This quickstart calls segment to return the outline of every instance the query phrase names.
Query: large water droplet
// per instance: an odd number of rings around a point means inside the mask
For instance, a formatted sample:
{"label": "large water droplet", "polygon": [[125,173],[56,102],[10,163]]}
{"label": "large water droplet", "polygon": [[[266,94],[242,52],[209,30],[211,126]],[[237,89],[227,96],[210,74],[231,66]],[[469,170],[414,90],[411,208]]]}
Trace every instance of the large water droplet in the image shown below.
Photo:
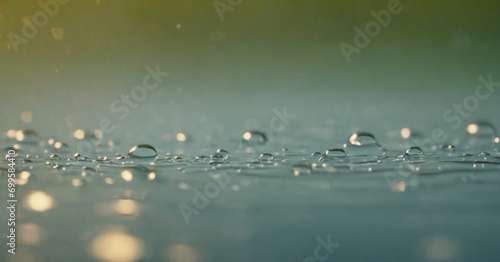
{"label": "large water droplet", "polygon": [[272,154],[270,153],[263,153],[262,155],[261,153],[259,160],[262,162],[269,162],[273,160],[274,158]]}
{"label": "large water droplet", "polygon": [[419,147],[414,146],[406,150],[405,155],[406,156],[412,158],[419,158],[423,156],[423,152],[421,148]]}
{"label": "large water droplet", "polygon": [[264,145],[267,141],[267,137],[263,132],[257,131],[247,131],[249,132],[245,132],[242,137],[244,143],[251,146],[260,145]]}
{"label": "large water droplet", "polygon": [[369,155],[376,156],[380,156],[384,154],[384,150],[380,146],[375,138],[373,134],[366,132],[358,132],[352,134],[349,138],[348,143],[344,145],[346,149],[348,155],[353,156],[365,156]]}
{"label": "large water droplet", "polygon": [[157,152],[155,148],[150,145],[146,144],[142,144],[132,147],[129,151],[127,157],[135,163],[140,164],[152,164],[156,161],[157,157]]}
{"label": "large water droplet", "polygon": [[332,149],[326,150],[325,155],[327,157],[345,157],[346,155],[346,151],[345,153],[344,149],[339,148],[336,148]]}
{"label": "large water droplet", "polygon": [[358,133],[353,133],[349,138],[349,142],[351,145],[358,146],[365,146],[378,145],[378,144],[373,134],[366,132],[356,132]]}

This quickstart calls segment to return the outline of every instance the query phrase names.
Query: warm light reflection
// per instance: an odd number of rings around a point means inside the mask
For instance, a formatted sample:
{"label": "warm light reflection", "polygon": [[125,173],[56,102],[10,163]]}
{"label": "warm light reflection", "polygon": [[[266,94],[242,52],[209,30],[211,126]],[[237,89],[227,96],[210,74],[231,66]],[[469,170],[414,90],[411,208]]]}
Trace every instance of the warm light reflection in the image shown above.
{"label": "warm light reflection", "polygon": [[64,36],[64,29],[62,28],[54,27],[53,29],[52,27],[51,33],[52,31],[52,36],[57,40],[61,40]]}
{"label": "warm light reflection", "polygon": [[406,183],[402,181],[403,182],[394,182],[392,185],[392,187],[393,191],[398,192],[404,192],[406,189]]}
{"label": "warm light reflection", "polygon": [[498,137],[497,136],[494,140],[495,143],[500,143],[500,138]]}
{"label": "warm light reflection", "polygon": [[15,181],[15,184],[18,185],[24,185],[29,182],[28,181],[28,180],[31,175],[31,173],[27,171],[21,171]]}
{"label": "warm light reflection", "polygon": [[200,261],[200,257],[198,252],[195,248],[185,244],[173,244],[175,245],[171,245],[166,248],[163,254],[165,261],[180,262],[195,262]]}
{"label": "warm light reflection", "polygon": [[151,181],[156,179],[156,174],[154,172],[150,172],[149,174],[148,172],[147,179]]}
{"label": "warm light reflection", "polygon": [[129,216],[137,216],[139,212],[139,205],[136,201],[128,199],[123,199],[119,200],[116,200],[112,205],[113,209],[118,213],[122,215]]}
{"label": "warm light reflection", "polygon": [[17,133],[16,130],[11,129],[9,130],[8,130],[6,134],[8,136],[6,137],[12,138],[10,139],[16,138]]}
{"label": "warm light reflection", "polygon": [[30,123],[32,120],[32,113],[29,111],[23,111],[21,114],[21,120],[26,123]]}
{"label": "warm light reflection", "polygon": [[181,142],[185,142],[187,139],[187,135],[183,133],[179,133],[176,135],[176,139]]}
{"label": "warm light reflection", "polygon": [[248,141],[252,138],[252,134],[249,132],[245,132],[243,135],[243,139],[247,141]]}
{"label": "warm light reflection", "polygon": [[81,180],[77,179],[73,179],[72,181],[72,185],[76,187],[80,187],[84,184],[83,183]]}
{"label": "warm light reflection", "polygon": [[55,142],[54,144],[54,148],[59,149],[63,146],[63,143],[61,142]]}
{"label": "warm light reflection", "polygon": [[401,129],[401,137],[405,139],[409,138],[411,135],[411,130],[408,128],[405,128]]}
{"label": "warm light reflection", "polygon": [[426,239],[424,243],[425,247],[425,254],[429,262],[430,261],[448,261],[452,260],[456,255],[458,250],[456,246],[450,239],[442,237],[431,237],[433,238]]}
{"label": "warm light reflection", "polygon": [[44,212],[51,209],[52,208],[54,203],[53,198],[49,195],[42,191],[32,191],[25,199],[24,203],[25,207],[38,212]]}
{"label": "warm light reflection", "polygon": [[39,245],[41,236],[41,230],[39,226],[33,223],[27,223],[25,224],[20,224],[18,228],[19,232],[18,235],[19,239],[18,237],[19,242],[25,245],[29,245],[34,246]]}
{"label": "warm light reflection", "polygon": [[478,125],[476,124],[469,124],[467,128],[468,133],[471,134],[476,134],[478,131]]}
{"label": "warm light reflection", "polygon": [[111,185],[115,183],[115,180],[112,178],[107,177],[109,178],[104,178],[104,182],[107,184]]}
{"label": "warm light reflection", "polygon": [[52,138],[48,140],[48,143],[49,145],[53,145],[55,141],[54,142],[54,138],[53,140]]}
{"label": "warm light reflection", "polygon": [[16,133],[16,140],[19,141],[23,141],[24,139],[24,132],[22,130],[18,130]]}
{"label": "warm light reflection", "polygon": [[93,239],[90,245],[90,252],[92,256],[100,260],[112,262],[129,262],[137,260],[141,258],[143,254],[143,249],[144,249],[142,241],[134,237],[119,231],[109,231],[99,235]]}
{"label": "warm light reflection", "polygon": [[133,174],[128,170],[124,170],[121,172],[121,176],[125,181],[129,182],[132,181],[133,177]]}
{"label": "warm light reflection", "polygon": [[98,139],[101,139],[103,136],[103,132],[101,130],[97,129],[98,130],[94,130],[94,137]]}
{"label": "warm light reflection", "polygon": [[77,131],[76,129],[73,133],[73,135],[75,138],[80,140],[85,138],[85,134],[83,130],[79,129]]}

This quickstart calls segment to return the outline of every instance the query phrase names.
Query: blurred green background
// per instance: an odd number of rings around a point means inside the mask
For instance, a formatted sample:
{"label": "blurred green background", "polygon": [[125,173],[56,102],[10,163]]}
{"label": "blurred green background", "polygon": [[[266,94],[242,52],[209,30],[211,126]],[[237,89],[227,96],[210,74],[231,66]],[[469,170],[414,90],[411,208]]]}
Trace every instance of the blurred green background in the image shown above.
{"label": "blurred green background", "polygon": [[[434,127],[450,127],[442,118],[442,113],[474,92],[479,76],[492,74],[493,80],[500,81],[500,26],[498,1],[400,1],[404,11],[392,16],[390,23],[358,54],[352,54],[352,63],[347,63],[339,46],[342,42],[353,44],[356,26],[361,28],[374,19],[369,12],[385,10],[389,1],[278,0],[274,1],[244,0],[230,11],[224,13],[222,22],[212,1],[128,1],[112,0],[72,1],[60,6],[58,12],[26,43],[20,44],[16,53],[9,40],[9,32],[22,36],[23,19],[30,21],[37,12],[43,10],[36,0],[0,0],[0,124],[2,131],[12,128],[34,128],[44,136],[67,136],[76,128],[95,129],[103,117],[112,119],[122,134],[156,136],[166,132],[208,133],[221,129],[241,135],[241,130],[256,126],[266,126],[274,108],[281,110],[286,105],[288,113],[297,115],[295,120],[297,127],[320,126],[327,121],[345,129],[396,129],[406,125],[420,127],[427,136]],[[148,93],[147,98],[122,121],[110,108],[111,103],[123,94],[129,94],[134,86],[139,85],[146,74],[145,68],[157,66],[170,74],[160,87]],[[480,105],[463,124],[474,119],[486,119],[500,127],[497,115],[500,96],[494,92],[488,100],[480,101]],[[28,124],[19,117],[24,110],[32,112],[32,119]]]}

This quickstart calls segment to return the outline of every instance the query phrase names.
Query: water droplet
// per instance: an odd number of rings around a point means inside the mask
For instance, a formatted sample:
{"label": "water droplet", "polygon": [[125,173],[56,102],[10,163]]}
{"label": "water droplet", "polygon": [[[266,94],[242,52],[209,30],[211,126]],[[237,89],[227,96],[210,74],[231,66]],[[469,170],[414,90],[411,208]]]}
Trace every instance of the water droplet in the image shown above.
{"label": "water droplet", "polygon": [[269,162],[273,160],[274,158],[272,154],[270,153],[262,153],[260,156],[259,160],[262,162]]}
{"label": "water droplet", "polygon": [[40,138],[37,132],[33,130],[29,129],[24,129],[16,131],[16,135],[15,137],[18,142],[29,144],[34,144],[38,143]]}
{"label": "water droplet", "polygon": [[406,150],[405,155],[406,156],[412,158],[418,158],[423,156],[423,152],[421,148],[419,147],[414,146]]}
{"label": "water droplet", "polygon": [[298,176],[304,175],[308,175],[311,174],[311,166],[308,164],[304,163],[300,163],[298,164],[294,164],[292,167],[293,175]]}
{"label": "water droplet", "polygon": [[53,153],[50,157],[51,160],[60,160],[60,157],[58,155],[54,154]]}
{"label": "water droplet", "polygon": [[380,147],[378,143],[373,134],[366,132],[358,132],[353,134],[349,137],[348,144],[343,145],[346,149],[348,155],[353,156],[363,156],[368,155],[377,156],[384,155],[384,149]]}
{"label": "water droplet", "polygon": [[320,152],[313,152],[311,155],[311,157],[317,157],[322,155],[322,153]]}
{"label": "water droplet", "polygon": [[264,145],[267,141],[267,137],[263,132],[257,131],[248,131],[243,134],[243,142],[251,146],[260,145]]}
{"label": "water droplet", "polygon": [[227,151],[223,149],[217,149],[216,153],[219,154],[220,154],[220,157],[221,155],[223,160],[227,160],[229,156],[229,155],[228,151]]}
{"label": "water droplet", "polygon": [[87,157],[83,156],[78,153],[75,153],[73,157],[74,161],[87,161]]}
{"label": "water droplet", "polygon": [[455,146],[450,144],[446,145],[441,145],[440,147],[442,151],[455,151]]}
{"label": "water droplet", "polygon": [[373,134],[366,132],[358,132],[352,134],[349,139],[349,142],[351,145],[360,146],[379,145],[378,144]]}
{"label": "water droplet", "polygon": [[327,150],[326,149],[325,156],[330,157],[345,157],[346,155],[346,153],[344,149],[340,148],[336,148]]}
{"label": "water droplet", "polygon": [[127,158],[131,159],[134,163],[143,164],[152,164],[156,161],[157,157],[157,152],[155,148],[150,145],[145,144],[141,144],[135,146],[130,149],[128,153]]}

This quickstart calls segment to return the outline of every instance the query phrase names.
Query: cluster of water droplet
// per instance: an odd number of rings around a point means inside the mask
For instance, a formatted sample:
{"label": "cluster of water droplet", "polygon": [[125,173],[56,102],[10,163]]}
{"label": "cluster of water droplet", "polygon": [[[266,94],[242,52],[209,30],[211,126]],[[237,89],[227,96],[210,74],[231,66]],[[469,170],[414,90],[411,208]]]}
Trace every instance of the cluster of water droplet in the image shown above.
{"label": "cluster of water droplet", "polygon": [[[417,145],[410,145],[404,150],[396,148],[383,148],[373,134],[368,132],[356,132],[347,137],[346,142],[342,144],[326,146],[316,151],[305,148],[293,149],[274,144],[274,141],[269,141],[265,133],[258,131],[245,132],[240,143],[234,146],[234,150],[220,148],[204,154],[186,153],[166,150],[162,147],[158,150],[150,144],[137,144],[123,154],[123,149],[113,141],[102,143],[99,131],[75,131],[75,137],[80,140],[86,139],[95,144],[98,150],[88,154],[78,152],[66,143],[52,139],[43,139],[33,130],[9,130],[2,142],[4,151],[16,150],[21,167],[29,170],[44,166],[70,174],[76,173],[88,180],[94,175],[98,175],[107,182],[121,178],[126,181],[131,180],[129,173],[143,177],[147,180],[154,180],[158,178],[156,173],[173,168],[182,173],[196,173],[201,171],[222,170],[239,174],[271,176],[282,176],[290,173],[295,176],[319,174],[347,174],[389,172],[404,173],[411,169],[411,173],[427,174],[467,168],[477,170],[498,170],[500,159],[498,151],[499,139],[493,126],[485,121],[468,124],[464,137],[453,144],[444,144],[425,151]],[[0,169],[7,169],[7,163],[0,164]],[[404,130],[406,135],[410,130]],[[114,173],[116,177],[106,172]],[[99,144],[95,143],[99,139]]]}

